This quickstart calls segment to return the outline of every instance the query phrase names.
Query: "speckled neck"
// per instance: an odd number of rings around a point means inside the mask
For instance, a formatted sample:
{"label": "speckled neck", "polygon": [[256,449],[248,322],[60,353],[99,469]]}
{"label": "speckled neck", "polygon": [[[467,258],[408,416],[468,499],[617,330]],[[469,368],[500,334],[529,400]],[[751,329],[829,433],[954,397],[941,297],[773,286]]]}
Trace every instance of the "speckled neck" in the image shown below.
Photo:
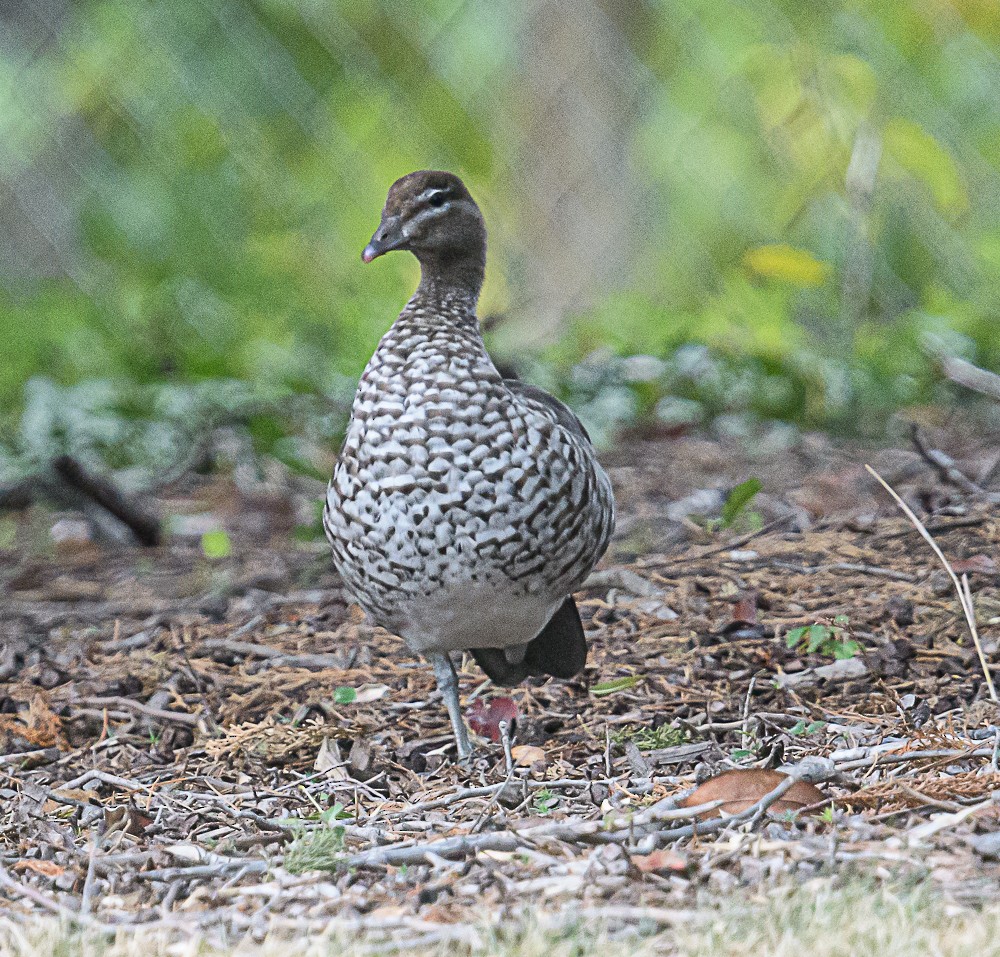
{"label": "speckled neck", "polygon": [[479,329],[476,309],[478,297],[478,290],[474,291],[462,287],[448,286],[425,277],[401,313],[397,323],[411,322],[441,326],[451,325],[465,329]]}

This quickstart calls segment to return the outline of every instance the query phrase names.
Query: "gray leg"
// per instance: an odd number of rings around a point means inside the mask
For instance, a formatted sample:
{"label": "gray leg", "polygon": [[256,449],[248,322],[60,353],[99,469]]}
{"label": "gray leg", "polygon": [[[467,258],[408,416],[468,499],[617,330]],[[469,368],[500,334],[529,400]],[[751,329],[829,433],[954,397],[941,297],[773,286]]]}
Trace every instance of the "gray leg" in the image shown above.
{"label": "gray leg", "polygon": [[427,656],[433,667],[438,687],[443,696],[451,721],[456,740],[459,759],[464,762],[471,754],[472,750],[459,702],[457,675],[450,657],[447,653],[434,653]]}

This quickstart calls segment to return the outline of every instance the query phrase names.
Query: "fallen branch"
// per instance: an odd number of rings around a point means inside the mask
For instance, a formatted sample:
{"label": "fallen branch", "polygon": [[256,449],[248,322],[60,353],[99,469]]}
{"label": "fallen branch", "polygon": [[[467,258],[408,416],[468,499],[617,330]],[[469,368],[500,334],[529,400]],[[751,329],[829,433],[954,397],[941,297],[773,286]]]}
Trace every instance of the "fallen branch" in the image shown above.
{"label": "fallen branch", "polygon": [[874,758],[869,757],[847,760],[836,765],[837,774],[863,768],[872,770],[890,764],[895,764],[918,760],[931,759],[936,760],[945,759],[966,760],[978,757],[992,757],[993,747],[983,747],[969,750],[953,749],[931,749],[896,752],[882,752]]}
{"label": "fallen branch", "polygon": [[946,378],[952,382],[970,390],[1000,402],[1000,375],[978,367],[965,360],[937,352],[936,357]]}
{"label": "fallen branch", "polygon": [[161,720],[181,724],[192,727],[198,726],[198,716],[182,712],[173,711],[152,707],[129,698],[118,696],[95,697],[82,698],[77,702],[84,706],[100,708],[118,708]]}
{"label": "fallen branch", "polygon": [[344,868],[413,865],[424,863],[429,853],[445,859],[461,858],[471,853],[487,850],[496,851],[515,851],[523,846],[519,835],[509,832],[489,832],[481,834],[453,837],[401,847],[397,846],[375,848],[344,857],[341,864]]}
{"label": "fallen branch", "polygon": [[[314,653],[292,654],[285,651],[257,643],[228,639],[205,639],[199,643],[194,652],[197,656],[204,652],[224,652],[238,657],[262,659],[264,668],[275,667],[295,667],[343,670],[350,664],[343,654]],[[254,621],[260,623],[264,619],[259,615]]]}
{"label": "fallen branch", "polygon": [[935,470],[942,480],[958,488],[967,494],[972,496],[985,498],[992,502],[1000,501],[1000,495],[989,493],[960,470],[953,459],[943,451],[928,447],[923,440],[918,426],[914,424],[911,429],[911,439],[917,451],[924,460]]}
{"label": "fallen branch", "polygon": [[940,814],[910,830],[907,834],[907,843],[912,846],[944,829],[956,826],[966,819],[982,811],[999,807],[997,800],[1000,796],[1000,792],[994,792],[988,799],[953,812]]}
{"label": "fallen branch", "polygon": [[161,540],[160,522],[139,505],[128,498],[107,479],[88,472],[79,461],[67,454],[56,458],[52,463],[53,472],[69,489],[97,505],[130,529],[137,541],[144,546],[157,546]]}

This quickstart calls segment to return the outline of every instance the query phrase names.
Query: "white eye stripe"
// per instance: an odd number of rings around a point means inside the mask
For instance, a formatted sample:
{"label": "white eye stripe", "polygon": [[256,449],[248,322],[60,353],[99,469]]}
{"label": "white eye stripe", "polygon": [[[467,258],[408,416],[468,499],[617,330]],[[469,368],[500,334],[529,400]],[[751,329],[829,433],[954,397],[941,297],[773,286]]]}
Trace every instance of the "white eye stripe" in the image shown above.
{"label": "white eye stripe", "polygon": [[431,187],[421,193],[418,198],[421,201],[428,201],[438,195],[446,195],[451,191],[447,188]]}

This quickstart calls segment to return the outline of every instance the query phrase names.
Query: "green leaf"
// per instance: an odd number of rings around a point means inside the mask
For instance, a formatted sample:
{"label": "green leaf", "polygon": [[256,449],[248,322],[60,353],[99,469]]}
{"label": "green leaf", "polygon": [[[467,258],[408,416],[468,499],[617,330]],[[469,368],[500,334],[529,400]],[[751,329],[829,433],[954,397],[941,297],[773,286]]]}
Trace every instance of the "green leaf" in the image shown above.
{"label": "green leaf", "polygon": [[230,538],[226,532],[220,529],[206,532],[201,536],[201,548],[205,557],[212,560],[222,559],[228,557],[232,551]]}
{"label": "green leaf", "polygon": [[786,636],[786,646],[790,649],[794,648],[800,643],[808,628],[805,626],[801,626],[793,629],[788,632]]}
{"label": "green leaf", "polygon": [[936,204],[942,212],[955,216],[965,212],[969,204],[969,198],[962,172],[953,156],[933,135],[914,122],[900,118],[890,121],[884,129],[884,142],[886,154],[894,159],[899,165],[927,187]]}
{"label": "green leaf", "polygon": [[789,734],[796,736],[803,734],[806,730],[806,724],[804,720],[799,720],[793,727],[789,729]]}
{"label": "green leaf", "polygon": [[763,488],[763,484],[759,478],[752,477],[732,488],[721,511],[721,520],[724,526],[730,526],[746,507]]}
{"label": "green leaf", "polygon": [[637,676],[628,676],[604,682],[591,686],[590,692],[597,696],[603,696],[612,694],[636,686],[641,679]]}
{"label": "green leaf", "polygon": [[740,760],[754,756],[751,751],[744,749],[736,749],[731,752],[731,759],[736,760]]}
{"label": "green leaf", "polygon": [[346,810],[344,804],[337,802],[330,807],[326,809],[319,815],[319,819],[326,824],[330,824],[335,821],[343,819],[348,819],[352,816]]}
{"label": "green leaf", "polygon": [[839,660],[844,660],[856,657],[860,653],[861,648],[858,642],[850,640],[837,643],[833,650],[834,657]]}
{"label": "green leaf", "polygon": [[822,649],[823,645],[831,638],[831,634],[830,630],[826,625],[820,624],[813,624],[808,630],[809,635],[807,647],[808,653],[814,653]]}
{"label": "green leaf", "polygon": [[357,697],[357,693],[354,688],[345,686],[335,688],[333,699],[336,704],[349,704],[354,702]]}
{"label": "green leaf", "polygon": [[553,792],[547,789],[543,789],[537,793],[534,804],[536,812],[542,815],[548,814],[558,803],[559,799]]}

